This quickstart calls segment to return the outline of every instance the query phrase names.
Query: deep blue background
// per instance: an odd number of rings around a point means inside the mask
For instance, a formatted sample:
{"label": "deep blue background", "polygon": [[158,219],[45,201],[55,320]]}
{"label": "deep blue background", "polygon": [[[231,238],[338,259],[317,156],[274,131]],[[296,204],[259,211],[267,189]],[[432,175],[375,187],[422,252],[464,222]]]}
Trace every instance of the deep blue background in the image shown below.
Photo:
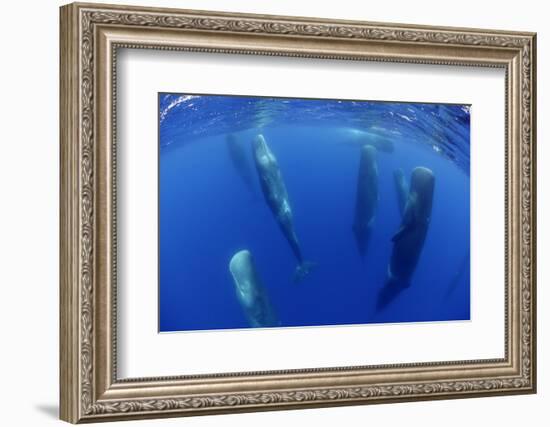
{"label": "deep blue background", "polygon": [[[160,268],[160,331],[245,328],[248,324],[236,297],[228,263],[234,253],[242,249],[250,250],[282,326],[290,326],[454,320],[470,319],[470,273],[469,268],[470,218],[469,139],[470,114],[467,106],[447,105],[211,96],[196,96],[160,94],[160,182],[159,186],[160,240],[159,264]],[[420,260],[411,285],[383,310],[375,311],[377,295],[384,283],[391,250],[391,238],[401,224],[392,174],[396,168],[403,168],[408,179],[415,166],[426,166],[433,170],[436,180],[431,224]],[[286,184],[294,216],[294,224],[305,258],[317,263],[317,267],[299,284],[291,282],[296,261],[262,196],[256,175],[250,192],[231,162],[226,143],[227,133],[234,133],[245,146],[251,171],[255,173],[250,144],[255,135],[262,132],[277,159]],[[358,254],[352,230],[360,146],[354,132],[359,129],[391,139],[395,145],[394,153],[378,153],[380,201],[367,257],[363,261]]]}

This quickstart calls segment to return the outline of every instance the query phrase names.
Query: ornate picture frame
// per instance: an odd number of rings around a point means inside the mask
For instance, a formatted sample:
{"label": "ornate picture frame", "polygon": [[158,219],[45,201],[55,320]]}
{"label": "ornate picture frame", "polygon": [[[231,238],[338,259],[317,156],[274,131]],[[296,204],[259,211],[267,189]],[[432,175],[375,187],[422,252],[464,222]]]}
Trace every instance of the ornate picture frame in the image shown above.
{"label": "ornate picture frame", "polygon": [[[531,33],[360,22],[76,3],[61,7],[60,132],[61,139],[60,300],[60,418],[72,423],[361,404],[529,393],[536,392],[536,35]],[[421,64],[492,67],[506,70],[505,104],[505,231],[505,330],[504,357],[499,359],[370,366],[343,366],[331,368],[170,377],[119,379],[117,375],[117,287],[117,237],[116,62],[118,48],[165,50]]]}

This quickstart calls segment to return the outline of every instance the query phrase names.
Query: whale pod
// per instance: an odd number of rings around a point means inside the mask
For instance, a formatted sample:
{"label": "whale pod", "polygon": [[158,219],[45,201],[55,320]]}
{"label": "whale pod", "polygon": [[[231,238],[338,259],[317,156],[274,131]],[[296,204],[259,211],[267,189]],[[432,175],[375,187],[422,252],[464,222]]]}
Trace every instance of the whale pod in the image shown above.
{"label": "whale pod", "polygon": [[262,191],[266,202],[285,237],[291,247],[292,251],[298,262],[294,276],[294,282],[300,281],[304,276],[308,274],[313,265],[313,263],[304,260],[298,240],[294,229],[292,212],[286,187],[279,168],[277,160],[267,144],[265,138],[260,134],[253,140],[253,153]]}
{"label": "whale pod", "polygon": [[384,306],[388,303],[402,290],[410,286],[410,282],[418,263],[423,248],[431,217],[435,179],[432,171],[424,167],[417,167],[412,172],[409,192],[400,227],[392,239],[393,245],[388,269],[386,282],[379,296],[378,303],[379,308]]}
{"label": "whale pod", "polygon": [[257,272],[252,255],[248,250],[242,250],[233,255],[229,263],[229,269],[234,281],[236,294],[238,300],[251,327],[267,327],[278,326],[280,323],[277,319],[266,290]]}
{"label": "whale pod", "polygon": [[372,146],[366,145],[361,148],[356,194],[355,215],[353,226],[353,230],[360,255],[364,257],[366,253],[372,230],[379,199],[378,182],[378,169],[376,159],[376,149]]}

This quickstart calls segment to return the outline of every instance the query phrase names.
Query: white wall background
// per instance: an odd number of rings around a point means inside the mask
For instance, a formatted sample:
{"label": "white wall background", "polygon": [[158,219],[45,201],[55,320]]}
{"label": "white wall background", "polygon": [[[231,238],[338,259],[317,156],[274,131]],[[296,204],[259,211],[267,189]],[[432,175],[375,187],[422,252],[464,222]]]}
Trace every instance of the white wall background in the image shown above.
{"label": "white wall background", "polygon": [[[2,64],[0,68],[0,308],[0,393],[2,425],[44,426],[62,424],[57,419],[58,385],[58,79],[58,6],[63,4],[56,0],[28,1],[3,4],[3,20],[0,26],[2,46]],[[535,0],[482,2],[470,0],[456,2],[395,0],[386,2],[279,0],[268,2],[249,0],[173,0],[151,1],[132,0],[133,4],[188,8],[364,20],[534,31],[538,32],[538,76],[539,157],[538,246],[539,253],[538,288],[539,314],[538,327],[539,393],[534,395],[292,411],[259,413],[154,421],[129,422],[123,425],[251,426],[310,425],[396,425],[404,421],[410,426],[476,426],[486,424],[505,426],[545,424],[550,403],[550,377],[547,365],[550,354],[550,341],[546,331],[550,318],[548,307],[550,293],[545,286],[550,272],[546,259],[550,254],[550,241],[543,238],[550,235],[550,194],[546,188],[550,178],[550,167],[543,171],[545,164],[550,164],[550,150],[543,144],[549,137],[550,127],[544,119],[550,115],[549,91],[546,76],[550,75],[550,35],[544,3]]]}

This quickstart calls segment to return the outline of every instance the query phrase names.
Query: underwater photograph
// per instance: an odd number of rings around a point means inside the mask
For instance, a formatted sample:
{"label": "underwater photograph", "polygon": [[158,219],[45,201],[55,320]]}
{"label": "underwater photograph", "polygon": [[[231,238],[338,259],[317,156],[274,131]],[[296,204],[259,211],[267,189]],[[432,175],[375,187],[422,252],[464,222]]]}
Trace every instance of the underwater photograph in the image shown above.
{"label": "underwater photograph", "polygon": [[280,327],[300,327],[470,320],[470,105],[204,94],[158,93],[159,152],[159,332],[168,332]]}

